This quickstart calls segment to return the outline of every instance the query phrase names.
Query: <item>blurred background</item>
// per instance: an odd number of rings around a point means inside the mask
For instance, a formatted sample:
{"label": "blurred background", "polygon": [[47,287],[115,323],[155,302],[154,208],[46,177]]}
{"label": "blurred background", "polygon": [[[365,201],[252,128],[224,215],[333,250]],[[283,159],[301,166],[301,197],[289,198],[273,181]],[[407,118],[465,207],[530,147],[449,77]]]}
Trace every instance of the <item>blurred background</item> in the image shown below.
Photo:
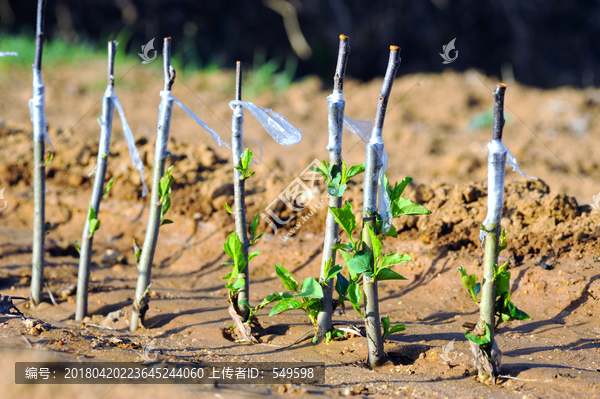
{"label": "blurred background", "polygon": [[[474,68],[507,81],[513,79],[523,84],[544,88],[552,88],[567,85],[578,87],[599,86],[600,77],[600,2],[591,0],[524,1],[520,0],[482,0],[475,3],[467,0],[267,0],[232,1],[160,0],[49,0],[46,16],[48,40],[83,47],[88,51],[104,50],[107,40],[118,38],[121,50],[135,56],[150,39],[158,38],[154,48],[160,50],[161,37],[172,36],[174,43],[174,53],[179,65],[188,69],[213,69],[233,67],[236,60],[253,63],[255,69],[263,68],[266,74],[280,73],[283,83],[314,73],[329,83],[337,54],[338,34],[343,33],[351,37],[352,54],[347,73],[351,77],[365,81],[384,74],[390,44],[401,46],[403,62],[398,75],[420,72],[440,72],[446,68],[462,71]],[[8,46],[18,38],[32,40],[35,27],[35,0],[0,0],[1,51],[15,51]],[[439,55],[443,46],[455,38],[459,57],[450,64],[444,65]]]}

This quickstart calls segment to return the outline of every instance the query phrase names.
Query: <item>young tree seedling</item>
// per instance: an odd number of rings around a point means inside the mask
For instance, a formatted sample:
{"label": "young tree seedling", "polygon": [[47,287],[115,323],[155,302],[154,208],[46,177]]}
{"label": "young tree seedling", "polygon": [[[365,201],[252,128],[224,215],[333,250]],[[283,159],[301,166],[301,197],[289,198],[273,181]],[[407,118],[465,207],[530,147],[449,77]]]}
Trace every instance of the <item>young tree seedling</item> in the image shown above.
{"label": "young tree seedling", "polygon": [[32,258],[31,300],[36,305],[40,303],[42,290],[44,285],[44,261],[46,228],[45,215],[45,169],[46,163],[44,158],[45,148],[44,136],[47,135],[46,128],[44,96],[45,96],[45,89],[41,78],[42,58],[45,35],[45,16],[46,0],[38,0],[37,11],[35,58],[33,66],[33,97],[31,101],[34,143],[33,142],[34,161],[33,181],[34,187],[34,212]]}
{"label": "young tree seedling", "polygon": [[166,158],[168,157],[167,148],[173,104],[173,96],[167,96],[170,92],[176,77],[175,71],[170,62],[171,38],[164,38],[163,54],[164,89],[160,95],[164,95],[160,105],[160,110],[153,167],[153,174],[148,225],[144,242],[138,264],[138,277],[130,325],[130,329],[133,333],[136,329],[141,318],[142,325],[148,306],[148,298],[151,279],[151,268],[159,233],[159,227],[171,221],[163,218],[170,205],[171,184],[173,179],[170,173],[165,173]]}
{"label": "young tree seedling", "polygon": [[[382,239],[384,235],[398,237],[393,225],[387,233],[383,234],[383,223],[375,211],[375,227],[368,223],[355,240],[354,234],[358,229],[356,217],[352,211],[352,205],[346,201],[343,208],[330,208],[336,220],[347,235],[350,242],[337,244],[331,248],[339,251],[345,262],[349,273],[349,281],[345,282],[342,274],[338,273],[339,290],[336,283],[336,291],[345,290],[347,299],[355,310],[361,315],[367,324],[369,298],[367,297],[366,286],[366,281],[406,280],[403,276],[392,270],[391,267],[412,260],[409,255],[395,253],[384,255],[382,251]],[[431,213],[425,207],[413,203],[409,199],[400,197],[407,185],[413,180],[408,176],[391,188],[385,175],[382,183],[390,199],[392,218],[396,218],[404,215],[419,215]],[[380,319],[383,324],[383,335],[380,328],[377,332],[380,340],[384,340],[390,334],[404,330],[405,326],[401,324],[391,327],[389,318],[385,317]],[[364,301],[365,313],[361,308],[363,297]],[[371,247],[367,246],[366,239],[370,241]],[[373,367],[378,364],[370,363]],[[378,315],[378,302],[376,308]],[[344,297],[340,292],[340,298]]]}
{"label": "young tree seedling", "polygon": [[[249,242],[247,234],[245,196],[245,180],[255,174],[249,170],[252,157],[250,150],[243,151],[243,124],[244,118],[242,105],[236,105],[232,117],[232,150],[234,174],[234,212],[236,232],[241,245],[241,255],[243,258],[243,267],[236,272],[241,273],[236,284],[243,284],[237,291],[237,310],[243,321],[245,322],[249,320],[249,307],[244,303],[248,303],[249,297],[249,289],[248,250]],[[235,100],[241,101],[242,95],[242,64],[239,60],[236,64],[236,89]]]}
{"label": "young tree seedling", "polygon": [[[480,308],[480,320],[472,331],[467,331],[466,336],[469,340],[475,357],[475,363],[480,381],[485,381],[491,378],[492,382],[496,382],[501,364],[501,352],[494,337],[496,323],[495,316],[498,312],[500,316],[499,320],[522,319],[530,318],[525,313],[518,310],[510,300],[510,293],[509,289],[510,275],[507,269],[508,263],[498,268],[498,257],[500,250],[506,248],[506,232],[500,233],[504,186],[505,170],[507,162],[508,151],[501,142],[504,124],[504,98],[506,85],[501,83],[497,87],[494,93],[494,117],[493,138],[488,147],[488,214],[481,227],[482,234],[485,238],[485,249],[483,275],[483,284],[479,285],[475,275],[468,275],[464,269],[461,272],[463,282]],[[477,303],[477,294],[481,291],[481,303]],[[514,158],[510,164],[516,165]]]}
{"label": "young tree seedling", "polygon": [[[348,175],[345,163],[343,168],[346,173],[342,173],[342,158],[341,153],[345,103],[343,99],[343,86],[347,61],[350,52],[349,39],[346,35],[340,35],[340,39],[338,57],[334,80],[333,98],[328,98],[328,119],[329,141],[327,148],[329,155],[329,164],[323,161],[325,169],[317,171],[325,176],[328,185],[329,201],[329,207],[339,208],[342,204],[342,194],[347,184],[341,180]],[[330,211],[327,213],[324,246],[321,265],[320,281],[323,286],[323,296],[321,302],[322,311],[318,315],[316,336],[318,340],[332,330],[332,303],[333,279],[327,279],[327,265],[335,262],[335,251],[330,248],[337,242],[339,227]]]}
{"label": "young tree seedling", "polygon": [[[91,200],[89,204],[88,215],[84,227],[80,247],[80,256],[78,274],[77,289],[76,320],[81,321],[87,315],[88,305],[88,294],[92,248],[94,232],[100,228],[100,220],[97,218],[99,211],[102,196],[106,194],[112,186],[112,179],[104,189],[107,168],[112,129],[112,125],[115,105],[113,97],[105,95],[103,99],[100,140]],[[116,50],[116,42],[110,41],[108,44],[108,71],[107,86],[114,86],[114,61]]]}
{"label": "young tree seedling", "polygon": [[[400,64],[400,48],[391,45],[388,65],[378,100],[377,109],[370,143],[366,147],[366,160],[363,205],[363,229],[362,234],[364,238],[367,252],[372,265],[376,243],[371,240],[376,227],[377,193],[380,170],[383,166],[383,145],[381,138],[386,109],[395,76]],[[378,305],[378,294],[377,281],[373,276],[365,275],[364,280],[365,302],[365,321],[368,350],[368,363],[373,367],[378,366],[382,361],[384,356]]]}

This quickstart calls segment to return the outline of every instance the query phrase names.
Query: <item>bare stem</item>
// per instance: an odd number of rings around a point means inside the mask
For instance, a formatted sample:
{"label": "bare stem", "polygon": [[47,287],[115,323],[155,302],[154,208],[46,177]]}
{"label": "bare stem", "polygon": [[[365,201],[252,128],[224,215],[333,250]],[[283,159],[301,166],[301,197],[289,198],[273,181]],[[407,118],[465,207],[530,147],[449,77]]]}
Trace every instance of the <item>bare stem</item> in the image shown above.
{"label": "bare stem", "polygon": [[[33,153],[34,158],[33,162],[34,168],[33,176],[34,192],[34,217],[32,255],[32,268],[31,299],[34,304],[40,304],[44,281],[45,227],[45,165],[44,160],[45,146],[43,137],[46,129],[45,116],[45,109],[38,107],[34,107],[33,112],[34,146]],[[35,61],[33,67],[33,99],[38,100],[44,96],[44,88],[41,84],[41,75],[42,57],[44,40],[46,0],[38,0],[37,15],[37,29],[35,55]]]}
{"label": "bare stem", "polygon": [[[159,190],[160,180],[164,175],[167,153],[166,149],[168,141],[173,104],[173,99],[161,101],[158,125],[153,168],[152,190],[151,194],[148,225],[138,267],[139,271],[133,308],[130,325],[130,329],[133,333],[137,328],[140,317],[143,323],[149,300],[147,292],[151,279],[151,268],[158,238],[161,219],[162,204],[160,202]],[[164,91],[170,90],[175,79],[175,72],[170,63],[171,38],[165,38],[163,48],[164,72]]]}
{"label": "bare stem", "polygon": [[334,78],[334,90],[342,91],[344,82],[346,67],[349,54],[350,52],[349,39],[346,35],[341,34],[339,38],[340,40],[336,70]]}
{"label": "bare stem", "polygon": [[505,123],[504,114],[504,99],[506,88],[506,84],[501,83],[498,84],[494,93],[494,118],[493,135],[493,139],[496,140],[502,139],[503,128]]}
{"label": "bare stem", "polygon": [[[372,253],[373,247],[367,228],[369,224],[376,232],[377,189],[378,185],[378,178],[380,170],[383,165],[382,155],[383,151],[383,144],[374,142],[366,145],[366,161],[363,206],[363,237],[368,251]],[[377,282],[371,277],[365,275],[363,284],[365,303],[365,321],[368,349],[368,362],[373,367],[380,365],[384,357],[383,344],[379,315],[378,292]],[[400,63],[399,48],[391,45],[388,66],[378,100],[375,122],[372,134],[377,141],[381,139],[383,124],[387,105],[396,73]],[[372,258],[371,265],[375,262]]]}
{"label": "bare stem", "polygon": [[[100,205],[103,194],[111,139],[114,110],[114,100],[112,96],[103,96],[103,106],[102,110],[100,139],[96,169],[91,200],[91,206],[98,218]],[[88,216],[85,221],[80,248],[80,256],[77,286],[76,321],[81,321],[87,315],[88,307],[88,295],[93,237],[89,231],[89,220],[90,212],[88,207]],[[112,41],[108,43],[108,86],[114,86],[114,56],[116,47],[116,43]]]}
{"label": "bare stem", "polygon": [[[245,282],[244,286],[238,291],[238,306],[242,320],[247,321],[249,314],[249,309],[241,302],[249,300],[249,277],[248,254],[249,241],[247,233],[246,220],[245,193],[245,183],[239,170],[233,168],[234,178],[234,211],[236,232],[242,244],[243,254],[246,261],[246,265],[242,273],[240,273],[240,278],[244,278]],[[241,158],[243,151],[243,107],[237,104],[232,117],[232,144],[233,166],[237,167],[241,165]],[[236,100],[241,101],[242,85],[242,64],[239,60],[236,64]]]}
{"label": "bare stem", "polygon": [[[341,153],[343,124],[345,104],[343,100],[337,102],[329,101],[328,110],[328,119],[329,141],[327,148],[329,152],[330,164],[333,165],[332,173],[340,173],[342,158]],[[328,210],[326,221],[324,247],[323,251],[320,277],[321,283],[327,277],[325,267],[330,260],[332,267],[335,263],[335,259],[336,251],[330,248],[337,243],[338,239],[339,225],[336,223],[334,215]],[[328,332],[332,330],[332,316],[333,278],[323,284],[323,298],[321,299],[322,311],[318,314],[317,321],[317,337],[322,337]],[[347,61],[350,50],[348,37],[344,35],[340,35],[340,42],[336,72],[334,78],[334,91],[342,92],[346,66]],[[329,207],[341,208],[342,204],[342,197],[329,196]]]}

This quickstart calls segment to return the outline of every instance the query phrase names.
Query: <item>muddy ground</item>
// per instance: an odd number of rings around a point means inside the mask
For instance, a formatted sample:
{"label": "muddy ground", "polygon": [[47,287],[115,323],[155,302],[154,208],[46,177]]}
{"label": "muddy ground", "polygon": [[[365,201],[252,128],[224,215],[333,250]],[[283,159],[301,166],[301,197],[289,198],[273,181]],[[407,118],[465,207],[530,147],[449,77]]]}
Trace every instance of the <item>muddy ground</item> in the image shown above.
{"label": "muddy ground", "polygon": [[[385,347],[391,360],[375,372],[365,366],[366,341],[357,337],[314,346],[309,340],[287,349],[234,343],[224,332],[232,323],[227,311],[222,244],[233,228],[233,219],[223,208],[232,202],[230,150],[218,147],[181,109],[175,108],[169,146],[175,179],[170,217],[176,223],[162,227],[154,263],[150,306],[143,329],[132,335],[127,329],[137,273],[130,237],[144,239],[148,198],[142,198],[139,173],[131,168],[119,121],[115,119],[108,174],[117,181],[100,208],[101,229],[95,234],[89,316],[82,324],[74,321],[75,302],[68,289],[77,279],[78,255],[73,243],[80,240],[92,186],[89,177],[97,157],[99,102],[104,91],[104,63],[90,62],[77,68],[51,69],[43,76],[47,84],[47,117],[56,155],[47,169],[47,220],[52,224],[46,238],[46,279],[58,305],[53,305],[48,297],[37,307],[14,301],[27,317],[43,320],[48,325],[33,329],[18,318],[0,316],[0,357],[3,397],[47,396],[104,398],[146,395],[187,397],[330,396],[401,397],[600,397],[600,260],[598,214],[590,204],[600,188],[599,143],[592,138],[599,132],[600,91],[565,88],[549,91],[508,84],[505,141],[527,174],[540,178],[537,182],[508,171],[502,224],[508,231],[509,249],[500,256],[510,261],[512,300],[532,318],[503,324],[497,337],[503,356],[502,382],[492,387],[477,382],[462,324],[477,321],[477,308],[460,283],[458,266],[481,276],[482,254],[477,236],[486,212],[486,145],[492,134],[482,115],[492,107],[492,89],[497,81],[476,72],[405,76],[395,82],[384,130],[391,180],[415,177],[405,195],[432,210],[432,215],[396,219],[399,239],[386,238],[384,250],[411,254],[413,260],[395,268],[409,280],[380,283],[381,314],[408,325],[405,331],[391,336]],[[251,264],[251,303],[258,303],[266,294],[284,289],[274,271],[275,262],[289,268],[299,280],[319,274],[327,196],[323,183],[307,180],[305,170],[313,160],[327,157],[326,84],[311,77],[280,93],[265,93],[249,100],[283,113],[305,133],[301,145],[280,148],[248,114],[244,131],[261,142],[265,156],[247,185],[249,216],[271,210],[287,223],[274,230],[261,219],[260,228],[266,234],[254,247],[263,251]],[[327,363],[326,384],[299,386],[175,386],[91,385],[35,386],[14,384],[14,361],[95,360],[142,361],[143,347],[154,344],[159,361],[182,362],[215,361],[317,361]],[[7,206],[0,214],[0,294],[28,297],[31,272],[32,170],[28,100],[31,92],[29,70],[5,70],[0,81],[0,183]],[[117,90],[150,178],[161,79],[160,70],[132,64],[117,69]],[[226,72],[180,76],[172,93],[229,141],[230,109],[233,76]],[[269,318],[265,309],[258,315],[264,330],[260,342],[281,347],[292,343],[311,327],[306,317],[297,311]],[[372,120],[381,80],[365,83],[346,81],[346,114],[357,119]],[[305,210],[293,211],[278,199],[285,189],[298,185],[298,178],[311,190],[312,198]],[[364,146],[355,135],[344,134],[344,156],[349,165],[363,162]],[[347,189],[348,199],[358,211],[362,204],[361,177]],[[351,308],[333,319],[338,323],[362,325],[359,316]],[[453,352],[447,345],[454,340]]]}

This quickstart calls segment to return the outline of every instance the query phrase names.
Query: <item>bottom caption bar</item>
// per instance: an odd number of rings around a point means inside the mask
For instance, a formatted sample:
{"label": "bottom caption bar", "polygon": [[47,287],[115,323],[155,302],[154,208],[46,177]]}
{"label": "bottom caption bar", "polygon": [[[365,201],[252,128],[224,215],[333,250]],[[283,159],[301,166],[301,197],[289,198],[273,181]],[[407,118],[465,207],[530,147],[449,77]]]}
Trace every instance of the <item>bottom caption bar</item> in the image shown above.
{"label": "bottom caption bar", "polygon": [[314,384],[325,383],[325,367],[323,363],[304,363],[300,362],[288,363],[227,363],[223,362],[199,363],[155,363],[151,364],[116,362],[15,362],[15,384],[106,384],[110,383],[133,384],[211,384],[215,382],[222,384]]}

